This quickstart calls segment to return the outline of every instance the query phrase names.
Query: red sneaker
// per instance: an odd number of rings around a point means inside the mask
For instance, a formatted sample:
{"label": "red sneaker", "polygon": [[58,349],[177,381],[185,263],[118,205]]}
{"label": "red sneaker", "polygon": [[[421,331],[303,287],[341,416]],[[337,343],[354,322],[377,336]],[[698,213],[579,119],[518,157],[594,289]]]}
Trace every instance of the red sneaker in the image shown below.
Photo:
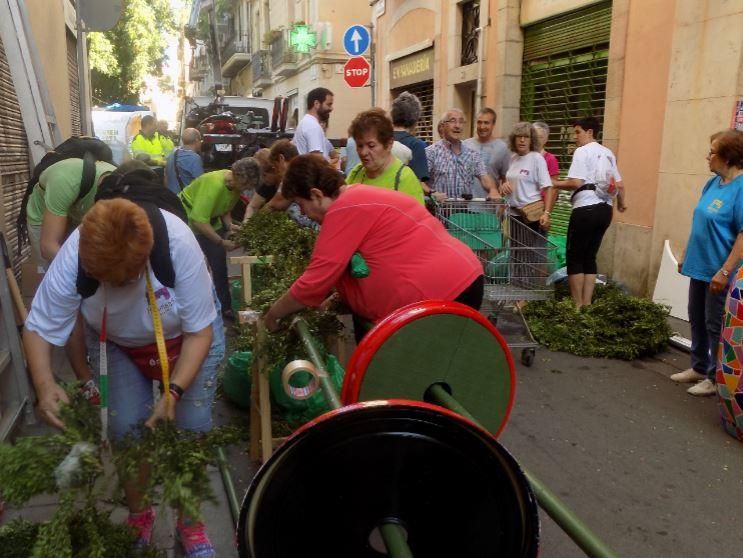
{"label": "red sneaker", "polygon": [[126,521],[127,524],[133,527],[137,539],[135,543],[135,548],[141,548],[150,544],[152,538],[152,534],[155,518],[154,508],[150,507],[141,512],[135,513],[130,513]]}
{"label": "red sneaker", "polygon": [[204,523],[199,521],[193,522],[183,521],[179,519],[176,526],[177,530],[177,537],[183,549],[185,558],[213,558],[216,556],[214,548],[206,533]]}

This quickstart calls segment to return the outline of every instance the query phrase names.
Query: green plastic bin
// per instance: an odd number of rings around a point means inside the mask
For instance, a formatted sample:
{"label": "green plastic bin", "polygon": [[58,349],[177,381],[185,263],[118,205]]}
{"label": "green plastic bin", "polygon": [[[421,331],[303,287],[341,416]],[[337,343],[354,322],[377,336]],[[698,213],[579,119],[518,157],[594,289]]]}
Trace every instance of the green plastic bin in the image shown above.
{"label": "green plastic bin", "polygon": [[231,354],[229,358],[223,374],[223,390],[226,396],[230,401],[243,408],[249,408],[250,404],[251,386],[251,373],[252,353],[249,351],[236,351]]}

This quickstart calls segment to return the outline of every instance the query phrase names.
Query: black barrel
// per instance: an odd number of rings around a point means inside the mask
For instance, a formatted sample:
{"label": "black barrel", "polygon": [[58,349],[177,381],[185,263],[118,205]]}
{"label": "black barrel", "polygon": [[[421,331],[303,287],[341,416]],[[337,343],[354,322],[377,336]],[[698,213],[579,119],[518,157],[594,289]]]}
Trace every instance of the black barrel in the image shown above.
{"label": "black barrel", "polygon": [[377,558],[381,556],[368,541],[377,527],[384,522],[398,522],[407,534],[412,556],[426,558],[534,558],[538,554],[539,524],[536,501],[518,463],[489,433],[456,414],[428,404],[398,400],[360,403],[329,412],[298,430],[260,469],[243,500],[238,528],[239,556],[246,558]]}

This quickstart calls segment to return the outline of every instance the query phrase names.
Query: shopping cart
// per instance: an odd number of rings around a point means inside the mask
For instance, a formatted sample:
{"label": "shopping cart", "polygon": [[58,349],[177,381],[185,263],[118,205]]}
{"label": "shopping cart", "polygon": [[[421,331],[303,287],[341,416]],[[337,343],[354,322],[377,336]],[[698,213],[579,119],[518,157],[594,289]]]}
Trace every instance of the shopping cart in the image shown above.
{"label": "shopping cart", "polygon": [[518,218],[516,212],[505,203],[498,201],[449,199],[437,204],[436,214],[450,234],[471,248],[481,262],[484,270],[485,282],[482,311],[493,323],[497,323],[500,315],[505,315],[504,309],[512,309],[519,319],[520,335],[507,335],[509,348],[516,350],[521,349],[521,362],[528,367],[532,365],[537,344],[521,311],[521,302],[547,299],[553,295],[553,289],[547,285],[547,279],[557,268],[558,248],[544,236],[536,232]]}

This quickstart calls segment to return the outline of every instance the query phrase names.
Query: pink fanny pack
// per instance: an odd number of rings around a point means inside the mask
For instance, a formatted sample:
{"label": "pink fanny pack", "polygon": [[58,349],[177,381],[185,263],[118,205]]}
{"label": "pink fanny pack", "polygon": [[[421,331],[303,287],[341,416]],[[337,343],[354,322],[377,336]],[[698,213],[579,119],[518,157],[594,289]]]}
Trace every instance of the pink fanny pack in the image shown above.
{"label": "pink fanny pack", "polygon": [[[139,369],[144,376],[153,380],[162,380],[162,370],[158,353],[157,343],[153,343],[142,347],[125,347],[117,345],[132,361]],[[180,355],[183,338],[182,335],[175,338],[165,341],[168,362],[171,370],[172,369]]]}

